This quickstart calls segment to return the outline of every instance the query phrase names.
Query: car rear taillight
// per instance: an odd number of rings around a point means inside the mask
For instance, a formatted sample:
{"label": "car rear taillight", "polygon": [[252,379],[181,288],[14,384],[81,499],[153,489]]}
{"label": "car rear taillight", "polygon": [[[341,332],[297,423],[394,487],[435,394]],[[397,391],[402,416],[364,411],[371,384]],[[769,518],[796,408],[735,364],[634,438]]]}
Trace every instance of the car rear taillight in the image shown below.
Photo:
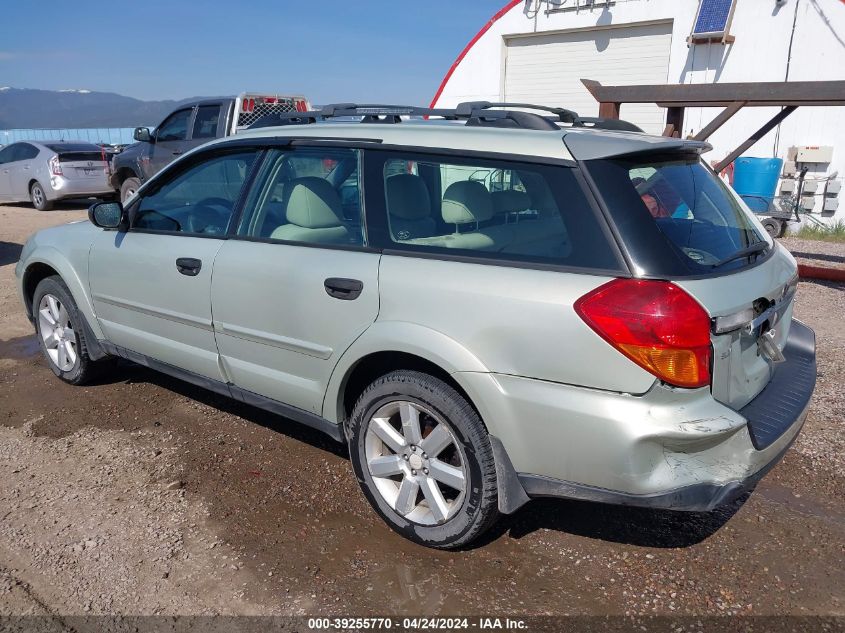
{"label": "car rear taillight", "polygon": [[51,174],[58,176],[62,176],[63,174],[62,168],[59,159],[58,155],[54,155],[54,156],[50,158],[48,162]]}
{"label": "car rear taillight", "polygon": [[671,282],[628,279],[616,279],[588,293],[575,302],[574,309],[581,318],[605,340],[636,363],[665,382],[679,387],[702,387],[710,384],[710,319],[705,310],[686,292]]}

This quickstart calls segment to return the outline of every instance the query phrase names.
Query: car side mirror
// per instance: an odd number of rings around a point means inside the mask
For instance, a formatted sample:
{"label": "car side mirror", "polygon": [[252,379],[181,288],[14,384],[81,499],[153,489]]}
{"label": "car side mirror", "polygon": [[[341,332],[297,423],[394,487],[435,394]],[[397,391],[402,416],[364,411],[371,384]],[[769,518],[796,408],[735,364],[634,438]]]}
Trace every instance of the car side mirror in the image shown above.
{"label": "car side mirror", "polygon": [[134,139],[139,142],[154,142],[151,134],[149,128],[143,127],[138,127],[134,129],[133,136]]}
{"label": "car side mirror", "polygon": [[125,231],[128,227],[128,217],[120,202],[112,201],[95,203],[88,209],[88,216],[91,223],[98,227],[105,229],[116,229],[120,231]]}

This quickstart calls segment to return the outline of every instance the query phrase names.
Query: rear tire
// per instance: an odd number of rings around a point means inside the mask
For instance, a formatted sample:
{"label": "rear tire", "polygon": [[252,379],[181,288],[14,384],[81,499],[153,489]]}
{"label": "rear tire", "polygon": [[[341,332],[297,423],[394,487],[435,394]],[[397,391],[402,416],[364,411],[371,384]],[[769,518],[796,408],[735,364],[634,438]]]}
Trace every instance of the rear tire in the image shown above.
{"label": "rear tire", "polygon": [[40,211],[45,211],[49,210],[53,207],[53,203],[48,199],[44,190],[38,181],[32,183],[30,190],[30,196],[33,206]]}
{"label": "rear tire", "polygon": [[476,411],[455,389],[438,379],[420,372],[399,370],[378,378],[360,396],[354,408],[349,425],[351,463],[365,497],[392,529],[410,540],[432,548],[451,549],[467,545],[490,527],[498,516],[496,469],[488,433]]}
{"label": "rear tire", "polygon": [[88,354],[88,345],[83,324],[83,319],[71,294],[65,283],[56,275],[44,279],[37,285],[33,298],[32,307],[39,344],[42,352],[54,374],[64,381],[74,385],[84,384],[97,373],[99,362],[92,361]]}
{"label": "rear tire", "polygon": [[124,205],[129,197],[130,198],[137,191],[141,184],[139,179],[135,177],[128,178],[122,183],[120,191],[120,200]]}

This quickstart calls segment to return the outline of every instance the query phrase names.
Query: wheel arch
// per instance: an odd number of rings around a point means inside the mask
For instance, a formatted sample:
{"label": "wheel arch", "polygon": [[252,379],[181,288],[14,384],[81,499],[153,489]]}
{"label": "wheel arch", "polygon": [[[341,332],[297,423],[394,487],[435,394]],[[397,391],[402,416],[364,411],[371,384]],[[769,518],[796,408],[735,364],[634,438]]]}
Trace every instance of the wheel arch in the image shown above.
{"label": "wheel arch", "polygon": [[104,337],[94,312],[86,287],[72,265],[60,252],[53,248],[48,247],[41,250],[38,256],[34,256],[26,262],[21,278],[21,292],[27,316],[31,321],[33,317],[33,296],[38,284],[45,278],[54,275],[60,277],[67,287],[76,304],[78,309],[85,319],[87,327],[96,339],[100,340]]}
{"label": "wheel arch", "polygon": [[123,166],[118,168],[113,177],[114,183],[112,184],[116,184],[118,189],[120,188],[125,181],[130,178],[139,178],[139,177],[135,170],[131,167]]}
{"label": "wheel arch", "polygon": [[490,438],[496,466],[499,511],[505,514],[513,513],[530,499],[518,481],[517,474],[501,441],[495,434],[495,427],[499,420],[494,421],[489,418],[497,408],[495,403],[485,402],[466,376],[476,373],[490,374],[489,370],[478,357],[456,341],[442,333],[416,324],[392,322],[376,322],[342,356],[331,377],[323,405],[323,417],[345,426],[349,413],[361,392],[377,377],[395,369],[412,369],[434,375],[458,391],[477,412]]}
{"label": "wheel arch", "polygon": [[412,370],[427,374],[437,378],[456,390],[460,394],[475,408],[473,401],[457,380],[435,363],[420,356],[400,351],[391,350],[371,353],[360,359],[349,369],[344,377],[339,395],[338,412],[339,419],[344,421],[348,419],[357,400],[366,387],[379,377],[396,370]]}
{"label": "wheel arch", "polygon": [[344,424],[357,397],[366,385],[379,376],[396,369],[416,369],[436,376],[457,390],[479,411],[472,388],[461,379],[458,372],[467,371],[485,372],[489,371],[477,357],[457,342],[444,334],[420,325],[404,322],[376,322],[347,349],[337,364],[329,382],[323,404],[323,417],[339,424]]}

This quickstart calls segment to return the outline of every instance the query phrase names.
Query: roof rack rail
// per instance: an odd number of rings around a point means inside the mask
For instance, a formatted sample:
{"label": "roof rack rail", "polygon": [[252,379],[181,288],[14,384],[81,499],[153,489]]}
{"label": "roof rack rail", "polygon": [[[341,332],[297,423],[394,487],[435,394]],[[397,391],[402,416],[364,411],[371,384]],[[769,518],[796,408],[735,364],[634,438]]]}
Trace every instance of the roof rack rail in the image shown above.
{"label": "roof rack rail", "polygon": [[485,110],[493,108],[522,108],[542,111],[551,113],[556,115],[561,122],[570,123],[576,123],[580,118],[576,112],[565,108],[524,103],[510,102],[496,102],[479,101],[475,102],[463,102],[458,104],[455,109],[458,116],[471,116],[471,114],[466,114],[478,110]]}
{"label": "roof rack rail", "polygon": [[[467,126],[483,126],[555,131],[560,130],[555,121],[570,124],[575,127],[590,127],[634,131],[643,131],[632,124],[624,121],[579,116],[576,112],[564,108],[522,103],[475,101],[459,103],[455,108],[428,108],[403,105],[340,103],[328,104],[317,110],[302,112],[279,112],[266,115],[251,125],[250,129],[275,126],[312,124],[318,121],[343,117],[356,118],[362,123],[374,124],[391,124],[400,123],[403,117],[438,117],[448,120],[465,120]],[[519,108],[536,110],[553,114],[555,118],[521,110],[506,110],[500,108]]]}

